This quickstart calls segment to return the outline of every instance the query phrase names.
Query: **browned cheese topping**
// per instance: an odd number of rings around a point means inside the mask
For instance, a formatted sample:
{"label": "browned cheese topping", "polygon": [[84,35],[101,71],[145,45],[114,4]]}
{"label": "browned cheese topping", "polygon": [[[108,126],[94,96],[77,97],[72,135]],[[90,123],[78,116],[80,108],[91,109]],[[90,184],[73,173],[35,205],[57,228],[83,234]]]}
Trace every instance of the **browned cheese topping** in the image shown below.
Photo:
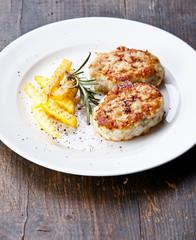
{"label": "browned cheese topping", "polygon": [[165,71],[158,58],[152,54],[147,51],[144,51],[135,49],[131,49],[121,46],[116,49],[109,52],[103,53],[97,53],[97,56],[91,64],[89,68],[89,73],[91,78],[96,78],[100,85],[96,86],[97,91],[102,91],[106,93],[111,90],[114,85],[119,84],[123,84],[127,81],[131,81],[132,83],[139,82],[148,83],[157,86],[161,83],[165,75]]}
{"label": "browned cheese topping", "polygon": [[123,85],[117,85],[105,96],[103,101],[99,105],[93,115],[93,119],[98,122],[97,123],[99,127],[102,126],[106,127],[108,129],[121,129],[126,128],[144,120],[146,118],[155,116],[158,110],[162,106],[163,102],[163,97],[160,91],[155,87],[151,85],[143,83],[137,83],[133,84],[128,81]]}
{"label": "browned cheese topping", "polygon": [[138,50],[134,49],[130,49],[122,46],[115,50],[107,53],[97,53],[97,59],[89,67],[95,69],[97,76],[100,73],[108,79],[116,83],[129,80],[146,79],[157,73],[155,72],[160,70],[158,68],[156,71],[156,65],[159,67],[160,62],[158,58],[147,51]]}

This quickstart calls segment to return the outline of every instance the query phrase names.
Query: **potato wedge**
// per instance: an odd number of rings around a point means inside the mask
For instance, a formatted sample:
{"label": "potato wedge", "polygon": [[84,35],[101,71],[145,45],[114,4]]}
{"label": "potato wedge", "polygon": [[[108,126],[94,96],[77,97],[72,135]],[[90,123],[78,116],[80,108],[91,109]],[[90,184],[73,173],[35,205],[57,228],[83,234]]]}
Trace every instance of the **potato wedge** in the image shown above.
{"label": "potato wedge", "polygon": [[39,84],[42,89],[45,88],[48,82],[49,78],[41,76],[35,76],[34,78],[37,83]]}
{"label": "potato wedge", "polygon": [[58,101],[60,100],[54,100],[57,104],[65,110],[67,110],[69,113],[74,114],[74,110],[75,106],[74,107],[74,102],[71,98],[67,97],[63,98],[65,99]]}
{"label": "potato wedge", "polygon": [[31,110],[33,113],[34,117],[42,129],[46,131],[48,133],[53,137],[58,138],[62,138],[62,137],[59,133],[56,128],[53,124],[49,116],[43,111],[42,107],[39,106],[41,105],[32,105]]}
{"label": "potato wedge", "polygon": [[42,92],[42,93],[37,89],[36,89],[34,85],[33,85],[29,82],[25,84],[25,86],[24,90],[34,102],[34,103],[38,105],[38,104],[46,102],[48,97],[47,96],[46,94]]}
{"label": "potato wedge", "polygon": [[44,91],[46,94],[50,94],[52,91],[54,87],[58,86],[58,85],[62,79],[65,75],[65,71],[70,71],[72,63],[72,62],[66,59],[64,59],[57,69],[55,71],[51,78],[47,81],[47,85],[45,86]]}
{"label": "potato wedge", "polygon": [[[35,78],[34,78],[37,83],[39,84],[42,89],[45,88],[48,83],[48,82],[50,79],[46,77],[42,76],[35,76]],[[59,86],[57,86],[53,88],[52,92],[57,90]]]}
{"label": "potato wedge", "polygon": [[66,97],[70,97],[72,100],[75,96],[77,91],[77,88],[71,88],[69,87],[74,87],[75,83],[72,81],[67,80],[67,79],[65,76],[64,78],[61,82],[61,86],[55,91],[52,92],[52,95],[54,99],[58,100],[62,100]]}
{"label": "potato wedge", "polygon": [[73,99],[76,93],[76,89],[74,88],[75,89],[70,89],[60,88],[53,93],[52,94],[52,98],[60,101],[64,99],[65,97],[69,97],[69,98]]}
{"label": "potato wedge", "polygon": [[45,103],[42,105],[45,112],[54,117],[58,120],[74,128],[77,126],[77,121],[76,117],[72,114],[71,114],[67,111],[60,107],[59,106],[59,105],[50,99],[47,103]]}

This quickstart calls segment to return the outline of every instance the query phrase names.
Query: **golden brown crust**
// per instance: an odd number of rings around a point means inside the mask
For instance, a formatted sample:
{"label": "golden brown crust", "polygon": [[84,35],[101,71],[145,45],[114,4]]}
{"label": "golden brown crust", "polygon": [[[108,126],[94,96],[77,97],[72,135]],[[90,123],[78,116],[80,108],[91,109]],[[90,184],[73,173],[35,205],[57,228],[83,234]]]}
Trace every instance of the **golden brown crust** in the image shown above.
{"label": "golden brown crust", "polygon": [[93,118],[97,123],[99,127],[103,126],[108,129],[124,129],[134,125],[144,120],[149,117],[152,118],[156,115],[157,111],[163,104],[163,97],[160,91],[155,87],[151,85],[143,83],[137,83],[133,84],[128,81],[123,85],[117,85],[106,95],[101,103],[96,108],[93,114]]}
{"label": "golden brown crust", "polygon": [[155,85],[155,86],[160,84],[164,76],[164,69],[160,63],[158,58],[147,51],[138,50],[134,49],[130,49],[123,46],[120,46],[115,50],[105,53],[97,53],[97,57],[92,63],[89,68],[90,70],[90,76],[95,78],[99,81],[107,81],[114,85],[117,84],[122,84],[128,80],[132,82],[140,82],[149,83]]}

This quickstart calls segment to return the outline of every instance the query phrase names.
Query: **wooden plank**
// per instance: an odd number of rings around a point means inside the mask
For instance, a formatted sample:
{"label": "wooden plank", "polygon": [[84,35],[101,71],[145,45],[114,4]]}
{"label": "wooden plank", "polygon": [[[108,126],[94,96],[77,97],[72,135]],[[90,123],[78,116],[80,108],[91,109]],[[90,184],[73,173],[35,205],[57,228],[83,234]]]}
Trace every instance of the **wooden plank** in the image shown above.
{"label": "wooden plank", "polygon": [[29,180],[27,162],[21,160],[23,159],[13,152],[2,143],[0,143],[0,167],[1,171],[0,178],[0,239],[20,239],[24,234],[24,229],[25,223],[27,216]]}
{"label": "wooden plank", "polygon": [[125,0],[126,4],[126,12],[127,18],[138,21],[143,22],[156,26],[165,30],[177,36],[182,39],[194,48],[196,48],[196,33],[195,29],[196,23],[195,13],[196,5],[195,1],[189,0],[184,1],[174,0],[170,1],[170,0],[161,1],[163,0]]}
{"label": "wooden plank", "polygon": [[[31,178],[28,211],[28,219],[26,225],[25,237],[28,239],[83,239],[113,239],[114,236],[118,239],[129,239],[130,234],[139,240],[139,222],[136,197],[130,201],[129,196],[134,194],[134,188],[130,188],[128,184],[123,183],[124,178],[95,178],[72,176],[44,169],[43,168],[40,176],[40,167],[33,165],[33,178]],[[134,209],[126,209],[130,203]]]}
{"label": "wooden plank", "polygon": [[0,33],[0,49],[1,51],[4,47],[17,38],[21,35],[21,29],[22,11],[22,5],[23,7],[22,1],[18,0],[13,1],[9,0],[5,1],[0,0],[0,22],[1,26]]}
{"label": "wooden plank", "polygon": [[174,161],[163,166],[149,171],[138,174],[140,186],[139,191],[139,201],[141,221],[141,231],[143,239],[194,239],[195,233],[194,223],[195,219],[194,215],[195,187],[196,178],[195,173],[194,161],[193,157],[196,152],[196,148],[194,148]]}

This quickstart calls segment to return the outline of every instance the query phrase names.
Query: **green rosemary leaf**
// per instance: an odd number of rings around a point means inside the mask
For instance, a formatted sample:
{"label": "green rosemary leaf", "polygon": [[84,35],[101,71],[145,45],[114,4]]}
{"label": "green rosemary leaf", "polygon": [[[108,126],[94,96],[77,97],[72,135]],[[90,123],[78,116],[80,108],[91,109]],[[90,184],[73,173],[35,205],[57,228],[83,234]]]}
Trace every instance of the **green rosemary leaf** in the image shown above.
{"label": "green rosemary leaf", "polygon": [[76,75],[76,74],[77,73],[77,75],[82,74],[85,72],[82,71],[80,72],[75,72],[74,71],[73,75]]}
{"label": "green rosemary leaf", "polygon": [[95,105],[97,106],[99,103],[99,102],[92,99],[91,98],[91,102]]}
{"label": "green rosemary leaf", "polygon": [[94,82],[98,80],[95,79],[90,79],[82,80],[82,78],[80,78],[80,82]]}
{"label": "green rosemary leaf", "polygon": [[89,99],[92,100],[99,102],[100,100],[100,99],[93,97],[89,96]]}
{"label": "green rosemary leaf", "polygon": [[81,70],[88,61],[91,55],[91,52],[89,52],[89,54],[87,58],[84,62],[74,73],[78,73],[80,70],[80,68]]}
{"label": "green rosemary leaf", "polygon": [[102,92],[99,92],[90,88],[86,88],[88,89],[88,92],[90,92],[94,94],[104,95],[103,94]]}
{"label": "green rosemary leaf", "polygon": [[82,71],[80,71],[88,61],[91,55],[91,53],[89,53],[89,54],[85,61],[84,62],[75,72],[71,73],[65,72],[67,76],[70,80],[74,81],[75,85],[72,87],[69,88],[77,88],[78,91],[79,89],[80,97],[80,104],[86,106],[87,119],[87,123],[89,126],[90,122],[90,114],[92,113],[92,109],[91,104],[96,105],[98,105],[100,100],[93,95],[97,94],[101,95],[102,93],[99,92],[94,90],[89,87],[85,87],[88,86],[98,85],[99,83],[96,82],[96,79],[88,79],[84,77],[79,76],[79,75],[85,73]]}
{"label": "green rosemary leaf", "polygon": [[82,85],[98,85],[100,83],[90,82],[84,82],[86,83],[82,83]]}

